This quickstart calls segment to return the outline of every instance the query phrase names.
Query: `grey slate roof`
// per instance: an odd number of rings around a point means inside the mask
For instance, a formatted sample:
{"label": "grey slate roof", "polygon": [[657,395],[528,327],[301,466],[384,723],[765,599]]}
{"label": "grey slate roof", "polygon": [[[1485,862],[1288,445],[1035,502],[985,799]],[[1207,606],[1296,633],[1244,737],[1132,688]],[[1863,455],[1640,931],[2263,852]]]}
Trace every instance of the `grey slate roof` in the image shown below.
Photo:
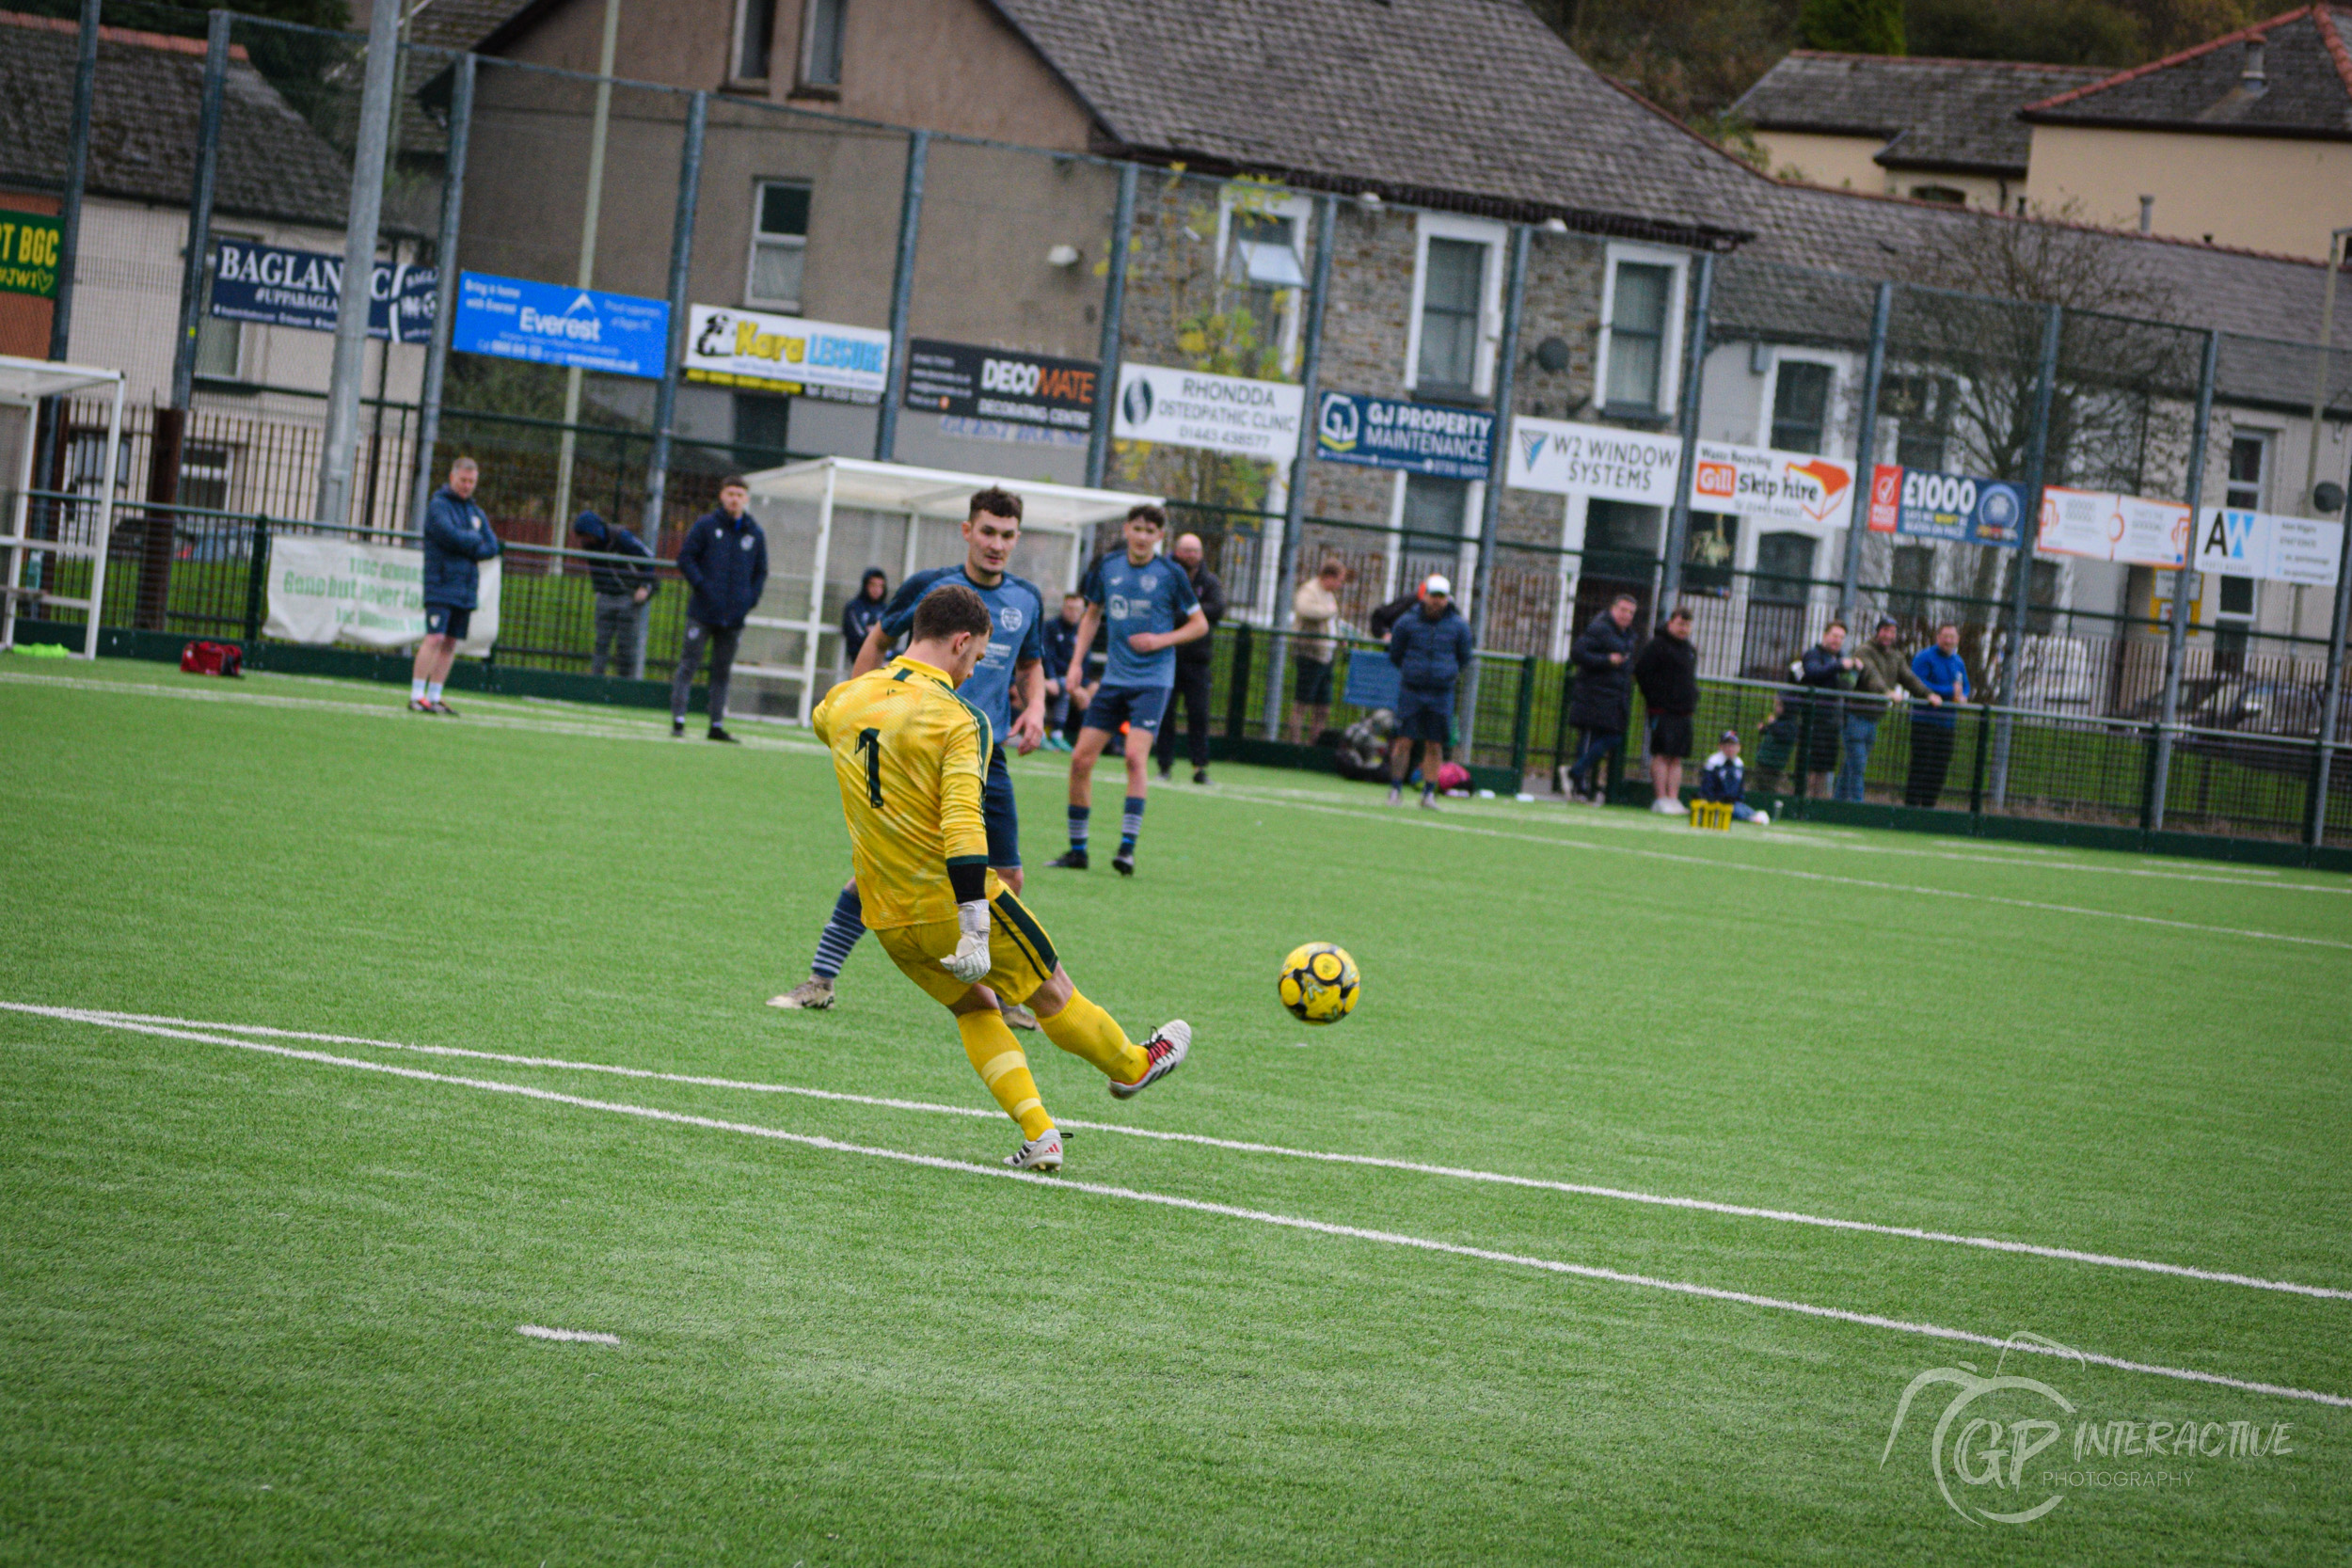
{"label": "grey slate roof", "polygon": [[416,0],[409,7],[408,39],[415,45],[461,53],[469,50],[499,30],[529,4],[531,0]]}
{"label": "grey slate roof", "polygon": [[2016,117],[2022,106],[2105,78],[2100,69],[1970,60],[1879,56],[1799,50],[1781,58],[1732,107],[1759,130],[1870,135],[1888,140],[1876,160],[1891,167],[1977,171],[2023,176],[2026,169],[2031,130]]}
{"label": "grey slate roof", "polygon": [[[190,200],[204,66],[204,40],[104,27],[101,29],[87,184],[89,193],[183,207]],[[224,97],[215,210],[230,215],[342,228],[350,178],[349,166],[285,102],[246,59],[240,47],[230,60]],[[74,23],[0,11],[0,181],[36,189],[61,190],[66,170],[77,41]]]}
{"label": "grey slate roof", "polygon": [[998,10],[1059,74],[1097,119],[1105,152],[1280,176],[1291,182],[1521,217],[1559,216],[1575,228],[1719,243],[1728,230],[1724,161],[1714,150],[1590,69],[1519,0],[992,0]]}
{"label": "grey slate roof", "polygon": [[[2352,139],[2352,8],[2321,3],[2271,18],[2195,48],[2030,105],[2024,112],[2028,121],[2203,131],[2213,133]],[[2262,62],[2260,83],[2247,80],[2256,57]]]}

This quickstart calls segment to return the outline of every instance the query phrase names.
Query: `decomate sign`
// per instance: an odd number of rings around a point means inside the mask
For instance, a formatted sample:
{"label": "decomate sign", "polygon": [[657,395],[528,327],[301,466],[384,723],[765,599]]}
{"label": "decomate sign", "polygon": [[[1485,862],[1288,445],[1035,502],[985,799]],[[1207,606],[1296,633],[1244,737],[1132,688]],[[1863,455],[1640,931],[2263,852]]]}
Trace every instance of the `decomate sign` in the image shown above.
{"label": "decomate sign", "polygon": [[[425,634],[425,610],[421,588],[423,558],[421,550],[348,542],[337,538],[279,535],[270,541],[265,635],[285,641],[319,644],[346,642],[367,647],[394,648],[417,643]],[[469,636],[459,650],[474,657],[486,654],[498,637],[501,562],[494,558],[479,564],[478,607],[471,615]]]}
{"label": "decomate sign", "polygon": [[1275,462],[1289,462],[1296,452],[1303,409],[1303,388],[1295,385],[1128,363],[1120,368],[1113,435],[1118,438],[1181,445]]}

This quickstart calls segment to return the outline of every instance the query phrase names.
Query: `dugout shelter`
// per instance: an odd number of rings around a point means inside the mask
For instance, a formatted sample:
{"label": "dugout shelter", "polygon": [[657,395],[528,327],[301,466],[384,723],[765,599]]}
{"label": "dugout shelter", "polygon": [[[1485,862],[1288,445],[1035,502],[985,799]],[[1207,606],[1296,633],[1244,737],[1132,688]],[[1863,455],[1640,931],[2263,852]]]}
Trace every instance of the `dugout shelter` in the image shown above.
{"label": "dugout shelter", "polygon": [[841,648],[837,621],[869,565],[886,571],[893,592],[914,572],[961,563],[966,551],[960,531],[973,493],[994,484],[1018,495],[1024,503],[1023,531],[1009,569],[1038,585],[1049,614],[1058,612],[1058,594],[1075,588],[1098,524],[1121,520],[1131,507],[1161,497],[839,457],[823,457],[747,475],[753,510],[768,535],[771,567],[768,589],[746,625],[734,675],[757,711],[790,715],[804,724],[825,690],[846,670],[856,650]]}
{"label": "dugout shelter", "polygon": [[[79,610],[86,615],[81,657],[96,657],[109,543],[119,475],[124,380],[121,371],[0,356],[0,468],[1,552],[7,555],[6,582],[0,589],[0,647],[12,647],[20,604],[37,599],[42,610]],[[111,389],[111,404],[97,496],[57,501],[44,508],[45,536],[34,536],[38,410],[42,400],[95,388]]]}

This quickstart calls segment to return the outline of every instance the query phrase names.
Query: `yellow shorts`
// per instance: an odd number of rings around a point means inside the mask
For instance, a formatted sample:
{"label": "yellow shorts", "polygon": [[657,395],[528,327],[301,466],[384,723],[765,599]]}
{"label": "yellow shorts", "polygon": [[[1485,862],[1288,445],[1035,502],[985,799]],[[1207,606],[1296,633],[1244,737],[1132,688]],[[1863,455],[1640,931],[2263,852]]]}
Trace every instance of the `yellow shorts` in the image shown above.
{"label": "yellow shorts", "polygon": [[[1005,890],[992,900],[991,970],[982,982],[1003,1001],[1018,1004],[1025,1001],[1052,977],[1058,961],[1050,938],[1012,893]],[[946,1006],[961,1001],[971,987],[942,967],[941,960],[954,954],[961,936],[957,921],[949,920],[881,929],[875,933],[882,948],[910,979]]]}

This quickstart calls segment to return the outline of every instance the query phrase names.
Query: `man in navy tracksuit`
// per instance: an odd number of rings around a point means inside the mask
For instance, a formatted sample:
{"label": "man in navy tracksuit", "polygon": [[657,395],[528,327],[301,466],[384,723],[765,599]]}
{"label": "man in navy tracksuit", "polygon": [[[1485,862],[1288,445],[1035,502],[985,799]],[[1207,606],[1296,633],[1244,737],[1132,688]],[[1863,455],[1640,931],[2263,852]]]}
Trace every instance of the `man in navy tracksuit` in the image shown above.
{"label": "man in navy tracksuit", "polygon": [[672,678],[673,736],[683,736],[691,689],[707,643],[711,663],[708,699],[709,740],[726,742],[736,740],[723,727],[729,678],[742,626],[762,595],[770,570],[765,532],[748,513],[748,487],[740,476],[728,476],[722,483],[719,507],[697,520],[678,552],[677,564],[691,592],[682,649]]}
{"label": "man in navy tracksuit", "polygon": [[430,498],[423,528],[422,596],[426,613],[426,634],[420,643],[412,668],[412,693],[408,711],[453,717],[455,713],[442,699],[443,686],[460,643],[469,636],[470,614],[478,607],[479,562],[498,557],[501,547],[482,509],[470,499],[478,483],[478,467],[471,457],[460,456],[452,464],[446,485]]}
{"label": "man in navy tracksuit", "polygon": [[1388,657],[1399,672],[1398,731],[1391,749],[1390,805],[1400,803],[1414,741],[1421,741],[1422,783],[1421,806],[1435,810],[1436,775],[1448,739],[1456,683],[1473,657],[1472,639],[1466,621],[1452,604],[1450,583],[1442,575],[1429,578],[1418,607],[1400,615],[1390,631]]}

